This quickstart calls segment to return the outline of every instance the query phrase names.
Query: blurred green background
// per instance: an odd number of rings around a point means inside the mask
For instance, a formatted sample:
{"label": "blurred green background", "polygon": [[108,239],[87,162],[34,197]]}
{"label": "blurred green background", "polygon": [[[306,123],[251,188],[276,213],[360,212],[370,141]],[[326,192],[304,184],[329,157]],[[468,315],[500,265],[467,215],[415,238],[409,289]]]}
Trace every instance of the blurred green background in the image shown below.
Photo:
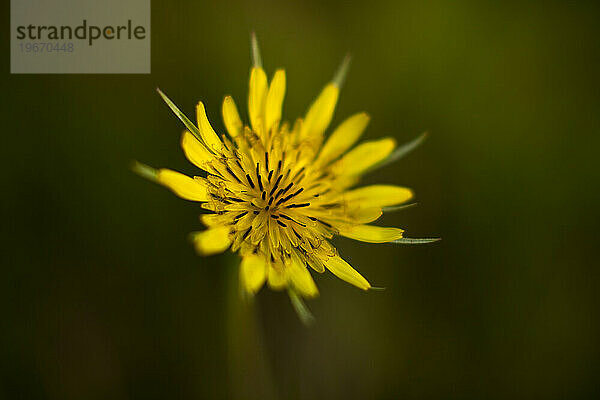
{"label": "blurred green background", "polygon": [[[502,399],[509,398],[586,399],[600,396],[598,263],[594,254],[598,245],[599,197],[600,14],[597,2],[388,1],[212,2],[152,1],[152,75],[10,75],[8,59],[3,63],[2,215],[0,300],[0,398],[13,399]],[[250,60],[249,33],[256,30],[269,76],[278,67],[286,67],[288,84],[284,116],[291,120],[304,112],[348,50],[354,59],[333,123],[363,109],[373,116],[365,137],[369,139],[390,135],[405,143],[427,129],[431,134],[424,145],[404,159],[367,177],[366,182],[403,184],[415,189],[419,206],[383,217],[381,224],[404,227],[409,237],[441,236],[444,241],[426,246],[370,245],[343,239],[335,240],[340,252],[375,285],[385,286],[387,291],[364,293],[326,274],[315,276],[322,296],[308,304],[318,321],[310,330],[301,325],[285,294],[263,290],[255,301],[256,317],[237,297],[235,256],[200,258],[186,240],[188,232],[200,229],[199,208],[134,175],[127,169],[133,159],[194,174],[178,146],[182,126],[154,91],[158,85],[190,116],[201,98],[216,129],[223,130],[219,107],[224,95],[231,94],[245,111]],[[7,27],[9,4],[2,6]],[[9,54],[7,34],[1,52]]]}

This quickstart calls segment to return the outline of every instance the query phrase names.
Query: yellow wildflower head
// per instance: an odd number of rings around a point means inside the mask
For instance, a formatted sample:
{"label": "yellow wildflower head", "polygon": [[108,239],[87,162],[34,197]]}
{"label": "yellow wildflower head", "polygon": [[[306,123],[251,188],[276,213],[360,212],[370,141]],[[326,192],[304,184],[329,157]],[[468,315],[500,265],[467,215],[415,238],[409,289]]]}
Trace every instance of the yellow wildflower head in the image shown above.
{"label": "yellow wildflower head", "polygon": [[395,150],[395,140],[391,138],[363,142],[354,146],[369,123],[369,116],[362,111],[344,120],[326,139],[325,133],[331,121],[348,65],[348,58],[310,106],[304,118],[298,118],[292,126],[282,120],[282,106],[286,88],[285,70],[277,70],[269,83],[261,62],[257,44],[253,39],[254,65],[251,70],[248,97],[249,126],[243,123],[233,99],[226,95],[222,107],[222,115],[228,135],[218,135],[209,122],[202,101],[197,104],[197,126],[192,123],[159,89],[159,94],[186,126],[181,142],[186,157],[205,173],[192,178],[168,169],[155,170],[137,163],[135,170],[162,184],[184,199],[199,202],[207,212],[200,217],[207,230],[193,234],[194,245],[200,254],[209,255],[222,252],[229,248],[241,256],[240,276],[243,287],[249,293],[255,293],[267,282],[272,289],[287,288],[294,299],[319,295],[309,269],[322,273],[326,270],[363,290],[371,288],[370,283],[341,257],[329,240],[336,234],[369,243],[404,242],[428,242],[432,239],[402,239],[403,229],[369,225],[381,216],[383,211],[406,202],[414,196],[410,189],[393,185],[375,185],[353,188],[363,174],[375,167],[398,158],[418,144],[421,138]]}

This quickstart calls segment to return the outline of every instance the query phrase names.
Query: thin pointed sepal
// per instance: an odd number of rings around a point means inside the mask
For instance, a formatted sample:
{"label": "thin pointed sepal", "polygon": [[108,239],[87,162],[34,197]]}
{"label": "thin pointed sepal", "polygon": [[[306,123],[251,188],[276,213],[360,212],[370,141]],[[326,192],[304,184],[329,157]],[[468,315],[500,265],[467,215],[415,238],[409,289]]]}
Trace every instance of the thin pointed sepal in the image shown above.
{"label": "thin pointed sepal", "polygon": [[172,111],[181,121],[186,127],[198,140],[208,151],[212,152],[206,145],[203,139],[197,126],[193,124],[181,110],[158,88],[155,88],[163,100],[169,107]]}
{"label": "thin pointed sepal", "polygon": [[382,208],[382,212],[385,213],[393,212],[402,210],[416,206],[418,203],[414,202],[416,203],[411,203],[403,205],[395,206],[390,206],[384,207]]}
{"label": "thin pointed sepal", "polygon": [[302,323],[306,326],[310,326],[314,324],[315,318],[307,307],[302,298],[299,296],[295,290],[290,288],[288,290],[288,294],[293,307]]}
{"label": "thin pointed sepal", "polygon": [[251,32],[251,44],[252,58],[253,66],[257,68],[262,68],[262,62],[259,45],[258,42],[255,32]]}
{"label": "thin pointed sepal", "polygon": [[130,166],[130,169],[135,173],[142,177],[151,181],[155,182],[157,181],[158,171],[150,166],[144,164],[137,161],[133,161]]}
{"label": "thin pointed sepal", "polygon": [[436,242],[441,240],[441,238],[400,238],[389,243],[404,244],[424,244]]}
{"label": "thin pointed sepal", "polygon": [[416,138],[409,142],[397,148],[389,155],[387,159],[382,162],[378,167],[382,167],[383,166],[394,162],[402,158],[415,149],[421,145],[428,136],[428,132],[424,132]]}
{"label": "thin pointed sepal", "polygon": [[342,62],[336,71],[332,80],[332,83],[339,88],[343,86],[348,72],[351,61],[351,55],[347,54],[344,58]]}

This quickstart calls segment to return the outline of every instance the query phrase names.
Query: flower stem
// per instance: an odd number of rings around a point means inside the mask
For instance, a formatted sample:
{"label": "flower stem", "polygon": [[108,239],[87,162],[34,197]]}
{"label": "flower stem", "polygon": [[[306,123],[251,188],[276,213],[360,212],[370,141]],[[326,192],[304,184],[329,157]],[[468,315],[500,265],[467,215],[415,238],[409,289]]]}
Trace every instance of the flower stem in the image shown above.
{"label": "flower stem", "polygon": [[274,399],[276,394],[269,364],[266,353],[261,330],[259,326],[258,311],[253,298],[242,294],[239,282],[239,262],[237,257],[228,257],[227,274],[227,347],[229,382],[228,386],[230,390],[229,397],[240,399]]}

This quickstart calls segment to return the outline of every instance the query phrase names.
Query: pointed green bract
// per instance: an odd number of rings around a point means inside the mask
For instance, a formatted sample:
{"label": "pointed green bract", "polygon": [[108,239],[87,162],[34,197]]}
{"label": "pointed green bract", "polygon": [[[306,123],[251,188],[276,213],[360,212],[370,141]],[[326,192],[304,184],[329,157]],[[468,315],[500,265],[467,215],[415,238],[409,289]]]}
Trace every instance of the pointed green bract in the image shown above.
{"label": "pointed green bract", "polygon": [[382,167],[394,162],[402,158],[415,149],[424,141],[428,134],[429,133],[425,132],[413,140],[397,148],[383,161],[377,165],[372,168],[373,169]]}
{"label": "pointed green bract", "polygon": [[204,142],[201,135],[199,130],[185,115],[158,87],[156,90],[165,102],[174,113],[183,123],[186,127],[199,141],[209,152],[213,153]]}
{"label": "pointed green bract", "polygon": [[158,171],[150,166],[144,164],[137,161],[133,161],[130,168],[134,172],[142,177],[152,181],[156,182],[157,180]]}
{"label": "pointed green bract", "polygon": [[260,53],[260,49],[258,43],[256,35],[253,31],[251,35],[251,40],[252,56],[253,66],[258,68],[262,68],[262,61]]}
{"label": "pointed green bract", "polygon": [[442,239],[440,238],[400,238],[389,243],[404,244],[425,244],[439,241]]}
{"label": "pointed green bract", "polygon": [[410,204],[395,206],[382,207],[382,211],[385,213],[393,212],[403,210],[417,205],[417,203],[410,203]]}
{"label": "pointed green bract", "polygon": [[298,295],[294,289],[289,289],[288,292],[291,302],[298,316],[304,325],[308,326],[312,325],[315,321],[315,319],[311,312],[309,311],[301,297]]}
{"label": "pointed green bract", "polygon": [[347,54],[344,58],[333,77],[332,82],[340,89],[343,85],[348,72],[351,60],[351,58],[350,54]]}

